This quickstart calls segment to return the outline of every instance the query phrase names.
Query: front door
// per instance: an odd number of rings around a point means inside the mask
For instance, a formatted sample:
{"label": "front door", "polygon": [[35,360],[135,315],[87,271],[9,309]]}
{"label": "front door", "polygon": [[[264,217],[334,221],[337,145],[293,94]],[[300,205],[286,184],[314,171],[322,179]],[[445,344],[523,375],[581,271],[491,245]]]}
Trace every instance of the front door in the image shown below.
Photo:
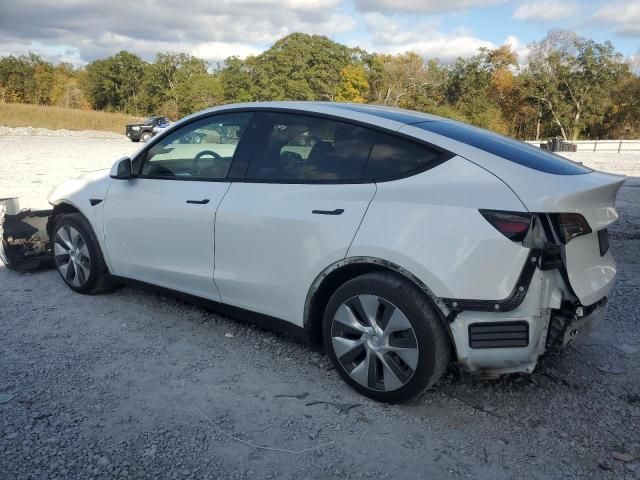
{"label": "front door", "polygon": [[216,210],[230,185],[226,178],[242,134],[251,118],[251,113],[228,113],[206,117],[183,126],[153,144],[134,161],[134,169],[140,173],[132,180],[114,180],[106,196],[104,208],[104,237],[112,274],[121,276],[215,300],[221,300],[213,281],[214,259],[214,223]]}

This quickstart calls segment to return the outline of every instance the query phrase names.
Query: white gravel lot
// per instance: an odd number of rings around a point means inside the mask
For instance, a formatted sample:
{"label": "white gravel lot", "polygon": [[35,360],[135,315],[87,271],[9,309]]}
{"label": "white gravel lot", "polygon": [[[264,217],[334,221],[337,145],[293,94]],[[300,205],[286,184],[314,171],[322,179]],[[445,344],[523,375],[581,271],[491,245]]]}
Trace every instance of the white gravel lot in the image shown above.
{"label": "white gravel lot", "polygon": [[[450,370],[436,388],[407,405],[381,405],[359,396],[340,380],[324,356],[295,341],[139,288],[128,287],[108,294],[89,296],[74,294],[51,269],[23,275],[0,266],[0,479],[222,478],[241,479],[267,478],[328,479],[362,478],[541,479],[640,479],[640,204],[639,155],[616,155],[610,160],[600,155],[596,159],[579,157],[588,165],[633,175],[622,188],[617,203],[622,218],[611,230],[611,247],[619,263],[619,280],[611,298],[608,320],[587,343],[543,359],[533,375],[486,382]],[[43,206],[46,193],[60,181],[87,171],[108,167],[120,156],[138,148],[123,137],[31,135],[0,129],[0,197],[20,196],[24,206]],[[258,445],[293,450],[314,449],[297,454],[259,449],[230,438],[227,434]]]}

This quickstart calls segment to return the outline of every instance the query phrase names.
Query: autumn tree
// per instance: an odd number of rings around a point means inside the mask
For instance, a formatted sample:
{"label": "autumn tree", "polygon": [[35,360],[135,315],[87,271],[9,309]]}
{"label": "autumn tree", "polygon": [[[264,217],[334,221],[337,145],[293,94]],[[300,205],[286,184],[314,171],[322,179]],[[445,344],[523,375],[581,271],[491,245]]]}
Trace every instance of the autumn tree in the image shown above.
{"label": "autumn tree", "polygon": [[11,56],[0,58],[0,100],[4,102],[10,102],[31,103],[45,105],[50,104],[50,97],[53,84],[53,65],[49,62],[44,61],[40,56],[31,53],[17,57]]}
{"label": "autumn tree", "polygon": [[342,79],[340,84],[338,85],[335,100],[341,102],[365,103],[369,85],[364,66],[360,64],[352,64],[343,68],[341,72]]}

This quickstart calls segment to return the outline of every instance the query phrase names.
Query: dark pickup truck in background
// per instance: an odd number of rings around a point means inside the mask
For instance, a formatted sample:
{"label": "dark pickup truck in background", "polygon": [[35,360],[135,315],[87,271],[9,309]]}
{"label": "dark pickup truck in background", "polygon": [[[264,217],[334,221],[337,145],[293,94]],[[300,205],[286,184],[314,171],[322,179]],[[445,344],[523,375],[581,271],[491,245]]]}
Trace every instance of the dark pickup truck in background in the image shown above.
{"label": "dark pickup truck in background", "polygon": [[136,142],[142,141],[145,142],[149,140],[157,131],[167,127],[171,124],[170,120],[166,117],[150,117],[138,123],[127,124],[125,133],[127,137],[131,139],[131,141]]}

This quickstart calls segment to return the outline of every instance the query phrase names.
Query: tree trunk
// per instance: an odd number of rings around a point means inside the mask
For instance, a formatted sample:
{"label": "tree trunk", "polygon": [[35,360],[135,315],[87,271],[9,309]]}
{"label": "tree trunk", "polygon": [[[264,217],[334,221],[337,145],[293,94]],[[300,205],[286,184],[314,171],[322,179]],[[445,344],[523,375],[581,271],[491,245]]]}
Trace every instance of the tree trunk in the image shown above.
{"label": "tree trunk", "polygon": [[540,140],[541,124],[542,115],[542,111],[540,109],[538,112],[536,123],[536,131],[535,140],[538,141]]}
{"label": "tree trunk", "polygon": [[576,112],[574,118],[574,124],[572,130],[572,139],[573,141],[577,140],[579,134],[579,130],[578,123],[580,119],[581,115],[581,109],[579,104],[577,104],[576,107]]}

